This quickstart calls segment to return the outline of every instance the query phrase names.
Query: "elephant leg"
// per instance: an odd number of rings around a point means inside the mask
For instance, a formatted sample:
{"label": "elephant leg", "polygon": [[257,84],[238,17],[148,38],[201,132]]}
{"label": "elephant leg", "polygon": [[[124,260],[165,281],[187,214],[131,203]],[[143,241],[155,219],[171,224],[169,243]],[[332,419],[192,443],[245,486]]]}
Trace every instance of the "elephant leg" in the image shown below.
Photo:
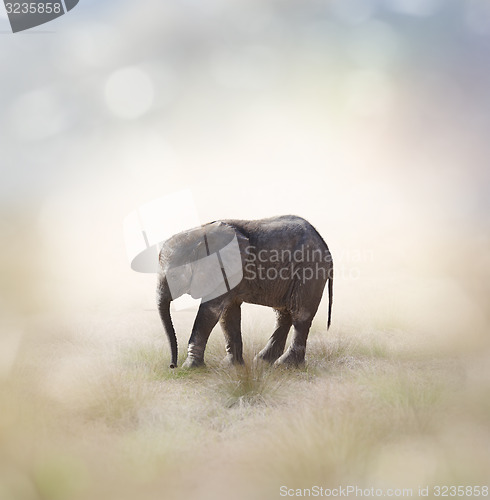
{"label": "elephant leg", "polygon": [[219,321],[225,337],[226,345],[226,353],[225,362],[232,364],[243,364],[243,352],[242,333],[240,325],[242,318],[242,310],[240,309],[241,303],[235,303],[226,308],[223,312]]}
{"label": "elephant leg", "polygon": [[231,364],[243,364],[243,348],[241,330],[241,303],[234,303],[225,309],[220,318],[220,324],[225,337],[227,354],[225,358],[225,362]]}
{"label": "elephant leg", "polygon": [[193,327],[188,346],[188,355],[186,360],[183,365],[183,368],[191,368],[204,365],[204,352],[210,334],[212,330],[217,323],[223,309],[211,301],[200,305]]}
{"label": "elephant leg", "polygon": [[292,322],[292,318],[289,312],[276,310],[277,316],[275,329],[264,349],[259,352],[257,358],[273,363],[275,361],[283,354],[287,338]]}
{"label": "elephant leg", "polygon": [[275,363],[275,365],[298,366],[303,365],[305,360],[306,344],[308,335],[312,322],[313,316],[308,315],[307,319],[293,318],[293,336],[291,344],[288,349]]}

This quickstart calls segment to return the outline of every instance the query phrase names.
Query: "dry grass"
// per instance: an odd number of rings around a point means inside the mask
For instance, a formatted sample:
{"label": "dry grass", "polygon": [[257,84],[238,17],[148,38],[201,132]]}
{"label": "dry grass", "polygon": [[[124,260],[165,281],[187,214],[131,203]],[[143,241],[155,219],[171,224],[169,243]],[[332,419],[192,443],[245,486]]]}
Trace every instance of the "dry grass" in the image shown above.
{"label": "dry grass", "polygon": [[[245,367],[222,368],[223,342],[221,335],[213,333],[207,353],[207,367],[196,371],[171,370],[166,367],[168,352],[157,321],[148,316],[127,318],[117,335],[111,334],[112,322],[95,320],[71,329],[65,324],[31,324],[23,338],[12,370],[1,379],[0,446],[0,499],[5,500],[34,500],[166,498],[229,498],[231,488],[236,499],[279,497],[279,487],[333,487],[341,485],[415,487],[424,484],[485,484],[490,468],[490,378],[486,370],[488,357],[481,353],[472,359],[414,353],[388,335],[373,334],[362,336],[312,333],[306,368],[298,370],[282,370],[252,363],[253,356],[268,335],[263,329],[248,336],[245,343]],[[146,324],[143,335],[136,324]]]}

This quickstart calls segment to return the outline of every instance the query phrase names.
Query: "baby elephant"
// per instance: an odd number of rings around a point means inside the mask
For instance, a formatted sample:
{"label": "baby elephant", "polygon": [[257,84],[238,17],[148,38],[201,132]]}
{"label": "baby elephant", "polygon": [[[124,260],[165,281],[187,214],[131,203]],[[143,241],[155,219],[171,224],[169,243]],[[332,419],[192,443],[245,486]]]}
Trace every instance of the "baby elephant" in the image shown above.
{"label": "baby elephant", "polygon": [[[327,245],[313,226],[302,217],[287,215],[260,220],[227,220],[217,221],[174,235],[163,244],[159,257],[160,268],[157,292],[158,309],[171,347],[171,368],[177,367],[177,341],[170,314],[170,302],[186,293],[202,300],[193,327],[188,346],[188,355],[183,367],[189,368],[203,365],[206,344],[213,327],[220,322],[226,341],[226,362],[242,364],[241,306],[243,302],[272,307],[276,311],[277,319],[275,329],[267,344],[257,357],[271,363],[297,366],[304,363],[307,338],[312,321],[317,311],[327,280],[329,298],[328,323],[330,327],[333,293],[333,261]],[[287,336],[292,325],[294,330],[291,346],[284,352]]]}

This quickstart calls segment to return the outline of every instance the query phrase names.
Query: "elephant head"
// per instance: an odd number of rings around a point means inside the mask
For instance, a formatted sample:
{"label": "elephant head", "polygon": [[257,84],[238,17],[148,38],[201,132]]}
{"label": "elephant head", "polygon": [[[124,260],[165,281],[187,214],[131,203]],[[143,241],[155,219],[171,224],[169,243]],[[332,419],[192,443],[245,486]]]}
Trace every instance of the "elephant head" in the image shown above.
{"label": "elephant head", "polygon": [[170,313],[170,302],[187,293],[195,299],[210,300],[226,293],[239,284],[243,277],[243,272],[241,254],[248,245],[248,240],[243,234],[227,224],[220,222],[215,222],[203,226],[176,234],[164,243],[159,255],[159,263],[160,267],[157,294],[157,303],[161,319],[168,338],[171,350],[171,361],[170,368],[176,367],[178,350],[176,336]]}

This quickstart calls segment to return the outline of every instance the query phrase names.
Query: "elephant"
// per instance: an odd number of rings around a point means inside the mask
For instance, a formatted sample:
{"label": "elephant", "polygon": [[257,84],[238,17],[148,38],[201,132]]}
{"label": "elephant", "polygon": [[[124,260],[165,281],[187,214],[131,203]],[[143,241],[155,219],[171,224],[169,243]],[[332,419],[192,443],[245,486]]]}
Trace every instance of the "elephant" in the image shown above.
{"label": "elephant", "polygon": [[[159,256],[159,268],[157,290],[158,309],[171,349],[171,368],[176,368],[178,350],[176,336],[170,313],[170,302],[186,293],[201,301],[188,344],[188,354],[182,368],[192,368],[204,365],[204,351],[210,334],[218,321],[225,336],[226,348],[225,362],[232,364],[244,364],[241,325],[241,304],[245,302],[274,308],[277,317],[275,328],[266,345],[255,358],[276,365],[299,366],[305,363],[306,343],[311,324],[319,306],[327,281],[329,298],[327,330],[330,326],[333,296],[333,260],[327,245],[316,229],[305,219],[290,214],[258,220],[219,220],[177,234],[163,242]],[[292,325],[294,331],[291,344],[285,353],[286,340]]]}

